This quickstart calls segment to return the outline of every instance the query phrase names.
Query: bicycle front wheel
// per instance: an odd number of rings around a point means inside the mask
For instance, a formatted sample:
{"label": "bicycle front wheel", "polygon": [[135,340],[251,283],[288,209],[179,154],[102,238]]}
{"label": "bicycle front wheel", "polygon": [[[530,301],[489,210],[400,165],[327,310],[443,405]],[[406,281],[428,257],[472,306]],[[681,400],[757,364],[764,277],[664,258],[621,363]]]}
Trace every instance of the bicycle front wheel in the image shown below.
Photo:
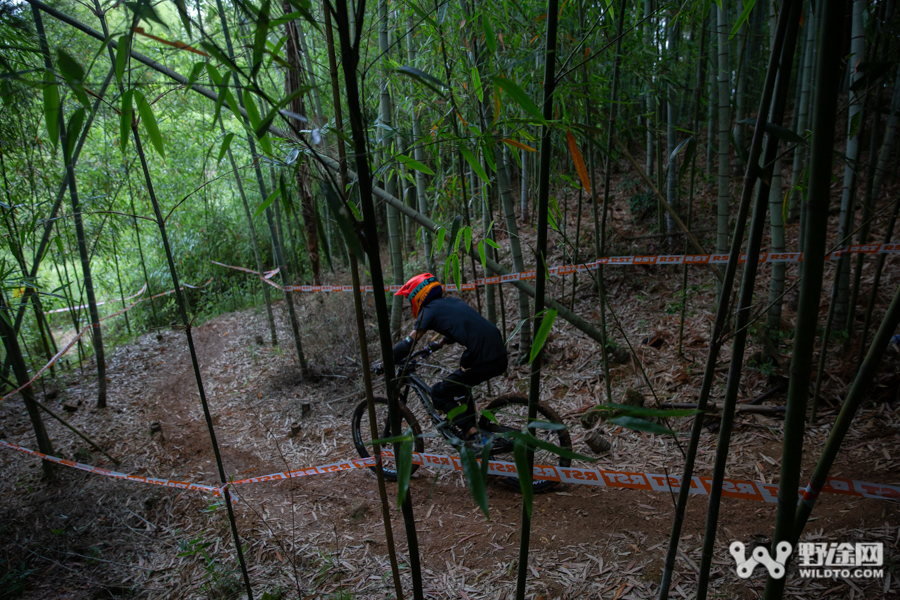
{"label": "bicycle front wheel", "polygon": [[[486,408],[496,417],[497,423],[492,422],[482,414],[479,421],[479,427],[482,431],[496,434],[511,431],[521,431],[528,425],[528,398],[518,395],[509,395],[495,399]],[[540,439],[571,451],[572,443],[568,430],[564,429],[556,431],[538,429],[533,433]],[[514,462],[512,439],[494,438],[491,454],[493,459],[510,462]],[[534,465],[554,465],[562,467],[570,466],[571,460],[542,449],[535,449]],[[563,421],[555,411],[543,403],[537,405],[537,420],[559,424]],[[544,492],[556,486],[560,482],[534,479],[532,483],[534,492]],[[500,480],[503,484],[516,489],[521,489],[518,477],[505,477]]]}
{"label": "bicycle front wheel", "polygon": [[[403,402],[399,402],[401,417],[401,431],[393,432],[390,425],[388,405],[388,399],[381,397],[374,398],[378,439],[384,439],[401,434],[410,428],[416,437],[414,443],[414,451],[420,453],[424,451],[424,444],[421,434],[421,428],[410,410]],[[356,408],[353,414],[351,423],[353,442],[360,457],[367,458],[371,456],[372,439],[368,413],[367,401],[363,400]],[[384,458],[382,465],[385,479],[389,481],[397,481],[397,468],[394,459]],[[415,472],[418,465],[413,464],[411,472]],[[376,468],[372,467],[373,473]]]}

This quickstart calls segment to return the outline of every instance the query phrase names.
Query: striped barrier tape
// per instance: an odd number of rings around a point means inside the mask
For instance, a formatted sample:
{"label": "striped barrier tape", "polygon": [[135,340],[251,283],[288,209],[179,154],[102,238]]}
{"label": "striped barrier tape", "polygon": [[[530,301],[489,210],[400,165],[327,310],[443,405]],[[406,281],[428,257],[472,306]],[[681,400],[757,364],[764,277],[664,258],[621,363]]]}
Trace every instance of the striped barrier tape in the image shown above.
{"label": "striped barrier tape", "polygon": [[[80,338],[89,330],[93,327],[93,323],[84,327],[55,354],[46,365],[43,366],[28,382],[5,395],[0,398],[1,403],[20,391],[31,385],[38,379],[54,364],[73,347]],[[153,299],[174,293],[173,289],[146,298],[142,298],[134,302],[128,306],[104,317],[100,318],[101,322],[121,315],[128,311],[141,302]],[[210,278],[207,282],[199,286],[194,286],[185,284],[180,288],[201,289],[209,285],[213,278]],[[143,290],[136,295],[143,293]]]}
{"label": "striped barrier tape", "polygon": [[[96,303],[96,306],[100,306],[112,302],[123,302],[140,296],[147,290],[147,284],[145,283],[139,291],[132,295],[121,299],[116,299],[103,301]],[[45,311],[46,314],[51,314],[65,312],[72,310],[79,310],[84,308],[88,308],[89,305],[79,305],[72,307],[66,307]]]}
{"label": "striped barrier tape", "polygon": [[[595,270],[601,265],[625,266],[728,264],[729,254],[710,254],[708,255],[651,255],[602,257],[593,262],[553,267],[548,269],[549,276],[557,276]],[[263,275],[253,270],[212,261],[216,265],[256,275],[277,289],[288,292],[353,292],[353,285],[316,285],[282,286],[270,280],[274,272],[268,272]],[[827,260],[836,260],[845,254],[900,254],[900,242],[887,244],[876,244],[854,245],[828,253]],[[478,286],[499,284],[516,281],[532,280],[536,278],[535,269],[521,272],[482,278],[460,285],[463,291],[475,290]],[[803,255],[800,251],[790,253],[760,253],[759,264],[790,263],[803,262]],[[399,290],[402,285],[384,285],[384,292],[394,292]],[[448,291],[459,291],[455,284],[449,283],[443,286]],[[363,292],[374,292],[374,285],[360,286]],[[747,253],[742,253],[739,257],[739,263],[746,263]]]}
{"label": "striped barrier tape", "polygon": [[[204,491],[220,496],[224,487],[283,480],[371,467],[375,466],[375,458],[358,458],[308,468],[270,474],[237,480],[218,487],[166,479],[128,475],[43,454],[0,440],[0,446],[84,471],[120,479],[182,489]],[[681,476],[542,465],[534,465],[533,479],[591,486],[677,493],[681,484]],[[852,497],[900,500],[900,486],[887,485],[832,477],[814,495],[823,492]],[[777,503],[778,484],[725,479],[722,488],[722,497]],[[424,453],[412,453],[412,463],[418,465],[458,471],[464,470],[459,457]],[[506,477],[516,476],[517,470],[515,463],[502,461],[489,461],[488,474]],[[690,483],[690,494],[709,496],[712,478],[694,476]],[[798,501],[810,501],[810,488],[798,488]],[[383,458],[394,458],[394,452],[385,448],[381,450]]]}

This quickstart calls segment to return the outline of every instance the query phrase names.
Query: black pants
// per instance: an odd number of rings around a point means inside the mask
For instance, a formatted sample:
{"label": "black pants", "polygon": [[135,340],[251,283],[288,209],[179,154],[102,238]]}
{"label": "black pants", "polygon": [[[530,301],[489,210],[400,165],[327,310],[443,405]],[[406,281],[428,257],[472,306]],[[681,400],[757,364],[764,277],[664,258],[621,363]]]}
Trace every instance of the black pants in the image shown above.
{"label": "black pants", "polygon": [[459,368],[432,387],[432,396],[434,407],[446,414],[459,406],[462,402],[466,402],[466,408],[464,412],[454,418],[453,423],[465,433],[476,424],[476,410],[472,399],[465,401],[472,388],[492,378],[502,374],[507,368],[507,354],[496,359],[483,363],[477,364],[467,369]]}

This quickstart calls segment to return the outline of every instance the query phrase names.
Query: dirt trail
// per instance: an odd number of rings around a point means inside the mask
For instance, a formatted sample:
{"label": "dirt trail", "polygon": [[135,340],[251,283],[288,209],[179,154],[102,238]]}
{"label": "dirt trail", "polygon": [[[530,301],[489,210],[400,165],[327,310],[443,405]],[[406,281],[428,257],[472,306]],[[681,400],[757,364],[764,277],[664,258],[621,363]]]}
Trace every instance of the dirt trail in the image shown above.
{"label": "dirt trail", "polygon": [[[209,499],[197,494],[109,480],[71,470],[62,471],[56,484],[40,482],[32,460],[3,453],[0,498],[6,550],[36,573],[59,573],[57,578],[20,577],[26,597],[86,598],[127,588],[150,597],[225,597],[238,593],[231,543],[221,508],[208,512]],[[325,334],[313,335],[316,319],[339,319],[333,306],[308,299],[302,312],[310,353],[322,378],[303,382],[294,363],[285,323],[280,321],[281,349],[256,344],[256,333],[264,330],[263,316],[253,311],[224,315],[194,329],[194,339],[227,475],[246,476],[327,463],[356,455],[349,438],[349,417],[360,397],[358,367],[340,355],[353,356]],[[346,591],[360,598],[382,598],[392,589],[374,475],[364,470],[241,487],[237,515],[257,592],[284,587],[290,597],[332,597]],[[644,598],[655,594],[671,521],[672,499],[664,494],[567,485],[536,497],[530,564],[534,597],[563,598],[611,596]],[[218,480],[183,331],[165,331],[160,339],[151,333],[116,351],[111,361],[110,407],[105,413],[87,408],[93,388],[89,378],[73,378],[63,395],[86,402],[71,420],[109,444],[114,454],[124,457],[123,471],[216,484]],[[494,482],[489,487],[490,521],[476,509],[460,474],[421,469],[415,474],[411,485],[427,589],[433,597],[505,598],[514,587],[521,505],[516,493]],[[823,496],[808,531],[828,541],[885,540],[895,558],[900,508],[896,503]],[[731,540],[764,541],[771,534],[775,505],[725,499],[715,559],[717,592],[751,599],[764,579],[749,585],[735,577],[726,549]],[[569,414],[594,401],[590,348],[573,342],[565,330],[550,342],[546,397],[560,413]],[[836,469],[840,474],[890,483],[896,431],[891,413],[878,405],[867,410],[858,435]],[[773,480],[780,448],[776,421],[752,418],[738,422],[729,476]],[[615,449],[598,463],[604,468],[678,473],[681,462],[675,445],[658,437],[607,429]],[[705,498],[692,498],[686,521],[674,590],[692,591],[706,509]],[[3,427],[11,439],[30,446],[27,428],[8,406],[0,406]],[[494,394],[517,391],[525,377],[522,368],[495,382]],[[824,426],[809,430],[804,462],[808,470],[818,453]],[[49,424],[56,443],[66,454],[85,451],[55,424]],[[710,472],[715,433],[705,432],[699,464],[702,474]],[[402,520],[392,507],[392,524],[403,564],[407,561]],[[198,555],[177,556],[197,542],[209,542],[210,562]],[[578,450],[587,453],[576,420],[570,419]],[[296,420],[304,427],[298,437],[288,437],[289,425]],[[152,420],[162,424],[162,436],[147,433]],[[301,404],[309,402],[313,411],[302,415]],[[860,457],[864,456],[889,456],[885,462]],[[656,350],[646,346],[645,361]]]}

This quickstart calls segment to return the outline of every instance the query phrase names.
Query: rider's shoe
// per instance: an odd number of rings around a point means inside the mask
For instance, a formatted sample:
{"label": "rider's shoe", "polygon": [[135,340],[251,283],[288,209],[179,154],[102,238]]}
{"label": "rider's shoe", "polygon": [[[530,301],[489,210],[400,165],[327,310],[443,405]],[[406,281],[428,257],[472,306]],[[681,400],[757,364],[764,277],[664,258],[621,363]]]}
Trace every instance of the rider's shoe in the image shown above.
{"label": "rider's shoe", "polygon": [[480,454],[490,439],[489,435],[479,430],[467,437],[464,443],[473,452]]}

